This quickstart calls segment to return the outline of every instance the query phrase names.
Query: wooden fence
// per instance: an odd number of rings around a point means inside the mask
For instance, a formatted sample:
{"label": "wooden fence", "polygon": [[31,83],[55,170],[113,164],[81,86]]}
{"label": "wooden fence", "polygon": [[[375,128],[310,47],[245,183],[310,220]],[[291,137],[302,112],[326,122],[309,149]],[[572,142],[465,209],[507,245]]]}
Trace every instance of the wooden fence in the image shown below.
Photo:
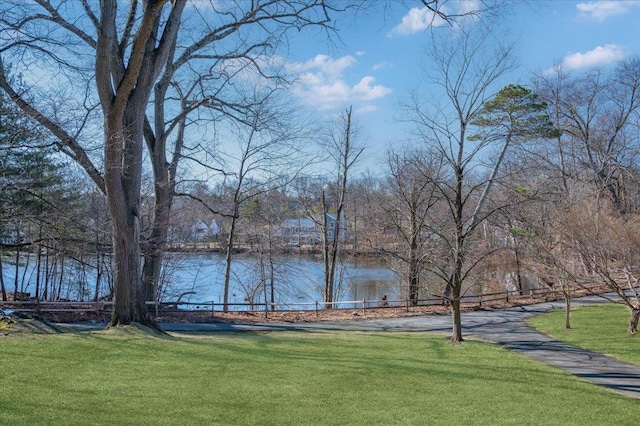
{"label": "wooden fence", "polygon": [[[228,303],[229,311],[248,312],[258,312],[317,311],[330,307],[336,309],[351,309],[394,308],[403,307],[408,310],[412,307],[425,306],[446,305],[448,300],[442,297],[434,297],[416,300],[414,304],[409,299],[395,300],[360,300],[340,301],[328,303],[320,301],[293,303]],[[87,312],[106,313],[111,312],[114,302],[40,301],[28,300],[30,301],[0,301],[0,308],[6,311],[51,313],[60,312]],[[497,302],[516,303],[525,299],[544,300],[555,300],[564,297],[559,289],[539,288],[527,290],[526,294],[521,295],[516,292],[500,292],[478,295],[465,295],[461,297],[461,302],[468,307],[481,307],[485,304],[489,304]],[[218,312],[223,310],[224,305],[213,301],[191,302],[146,302],[151,312],[157,316],[164,312],[189,311],[205,311]],[[581,290],[582,294],[593,294],[610,290],[593,285],[588,288],[583,286]]]}

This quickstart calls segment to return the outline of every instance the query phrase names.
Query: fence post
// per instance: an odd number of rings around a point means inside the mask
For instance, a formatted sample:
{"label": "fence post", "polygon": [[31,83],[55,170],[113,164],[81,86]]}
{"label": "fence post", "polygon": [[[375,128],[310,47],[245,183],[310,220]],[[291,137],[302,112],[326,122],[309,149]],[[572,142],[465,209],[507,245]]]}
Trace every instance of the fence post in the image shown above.
{"label": "fence post", "polygon": [[159,314],[159,309],[158,302],[156,299],[155,304],[155,312],[156,318],[157,318]]}
{"label": "fence post", "polygon": [[406,311],[408,314],[409,310],[409,299],[407,298],[406,297],[405,302]]}
{"label": "fence post", "polygon": [[318,311],[319,307],[318,306],[319,304],[317,300],[315,302],[315,308],[316,316],[318,316]]}
{"label": "fence post", "polygon": [[366,299],[364,299],[362,300],[363,308],[363,316],[367,315],[366,314]]}

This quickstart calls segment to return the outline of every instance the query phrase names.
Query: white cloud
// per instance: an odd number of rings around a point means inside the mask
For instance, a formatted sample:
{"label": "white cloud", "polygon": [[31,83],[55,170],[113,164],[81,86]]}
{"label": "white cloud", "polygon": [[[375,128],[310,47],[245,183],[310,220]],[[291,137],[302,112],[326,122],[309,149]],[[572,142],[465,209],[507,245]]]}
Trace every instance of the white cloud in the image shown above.
{"label": "white cloud", "polygon": [[367,104],[359,108],[355,111],[357,115],[362,115],[374,112],[378,109],[377,108],[375,105]]}
{"label": "white cloud", "polygon": [[361,81],[352,88],[351,93],[353,99],[360,101],[368,101],[383,97],[390,93],[391,93],[391,89],[385,87],[381,85],[373,85],[375,78],[370,76],[365,76]]}
{"label": "white cloud", "polygon": [[311,72],[306,72],[308,73],[301,74],[299,78],[299,81],[303,84],[310,86],[318,86],[323,84],[324,80],[324,79],[321,73],[315,74]]}
{"label": "white cloud", "polygon": [[584,53],[571,53],[564,57],[561,63],[544,71],[545,74],[549,74],[553,73],[559,68],[560,68],[566,71],[576,70],[599,66],[602,66],[616,62],[623,59],[626,55],[626,54],[623,48],[614,44],[608,44],[603,46],[599,46],[592,50]]}
{"label": "white cloud", "polygon": [[310,70],[319,70],[330,75],[340,75],[344,70],[352,65],[356,62],[355,58],[349,55],[339,58],[336,61],[327,55],[316,55],[314,58],[304,63],[289,64],[289,69],[293,72],[298,72]]}
{"label": "white cloud", "polygon": [[603,65],[618,61],[624,58],[625,54],[622,48],[614,44],[608,44],[604,46],[599,46],[592,50],[584,53],[573,53],[568,55],[563,59],[562,66],[564,70],[572,70],[586,68]]}
{"label": "white cloud", "polygon": [[626,13],[633,7],[640,6],[640,2],[636,0],[617,0],[615,1],[593,1],[576,4],[576,7],[580,13],[580,17],[602,21],[609,17]]}
{"label": "white cloud", "polygon": [[[413,8],[404,16],[399,24],[387,33],[387,37],[393,37],[404,36],[423,32],[428,29],[445,25],[448,22],[439,15],[425,6],[421,8]],[[441,14],[452,17],[452,22],[458,25],[464,21],[477,19],[480,13],[482,6],[482,0],[460,0],[458,1],[442,2],[439,4],[435,4]],[[447,6],[453,5],[453,8]]]}
{"label": "white cloud", "polygon": [[447,22],[432,11],[426,7],[421,8],[413,8],[402,18],[401,23],[392,29],[387,35],[389,37],[394,37],[414,34],[417,33],[422,32],[431,27],[438,27],[443,25]]}
{"label": "white cloud", "polygon": [[482,0],[466,0],[460,2],[460,15],[466,15],[475,16],[481,10],[482,4]]}
{"label": "white cloud", "polygon": [[393,65],[392,63],[385,61],[383,61],[376,64],[372,67],[372,69],[374,72],[387,67],[392,67]]}
{"label": "white cloud", "polygon": [[355,64],[356,60],[351,56],[346,56],[334,59],[326,55],[318,55],[307,62],[288,64],[288,69],[299,77],[293,88],[293,93],[300,98],[303,102],[320,110],[329,110],[350,103],[367,103],[385,96],[391,93],[391,89],[384,86],[375,84],[375,78],[371,76],[364,76],[353,86],[346,82],[343,76],[344,71]]}
{"label": "white cloud", "polygon": [[321,110],[326,110],[334,108],[342,104],[345,100],[349,98],[351,88],[343,81],[339,80],[324,84],[310,85],[295,88],[294,93],[301,98],[304,102]]}

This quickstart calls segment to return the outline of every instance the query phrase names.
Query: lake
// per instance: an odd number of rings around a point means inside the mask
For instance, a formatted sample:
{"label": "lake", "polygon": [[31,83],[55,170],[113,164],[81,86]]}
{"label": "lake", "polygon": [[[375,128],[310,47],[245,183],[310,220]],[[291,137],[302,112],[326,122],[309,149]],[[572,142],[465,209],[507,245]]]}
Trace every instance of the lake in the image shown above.
{"label": "lake", "polygon": [[[161,281],[160,301],[171,302],[180,300],[181,306],[206,309],[206,305],[223,303],[225,259],[220,254],[167,253]],[[278,256],[274,263],[274,293],[277,309],[314,309],[316,301],[322,302],[324,290],[323,265],[322,259],[315,256]],[[401,296],[396,275],[378,259],[349,260],[338,265],[336,273],[336,300],[343,301],[369,300],[374,303],[387,294],[389,300],[399,300]],[[232,273],[230,284],[229,304],[239,304],[230,308],[234,310],[250,308],[241,304],[263,304],[265,300],[270,301],[270,285],[265,286],[263,277],[268,276],[266,265],[253,255],[236,255],[232,264]],[[62,276],[53,274],[50,278],[57,288],[56,293],[62,298],[72,300],[91,300],[95,292],[96,274],[95,267],[83,266],[67,260]],[[18,268],[18,290],[35,294],[35,256],[23,255]],[[8,292],[13,292],[16,274],[16,265],[11,256],[2,257],[5,287]],[[108,292],[107,284],[103,281],[100,285],[100,296]],[[105,272],[104,277],[110,276]]]}
{"label": "lake", "polygon": [[[222,303],[224,292],[224,274],[225,262],[222,256],[214,254],[171,254],[166,264],[161,297],[165,300],[175,300],[186,292],[193,292],[182,297],[181,301],[188,303]],[[323,301],[324,285],[323,264],[321,259],[309,257],[286,256],[277,258],[274,264],[274,290],[277,309],[294,309],[315,308],[315,301]],[[363,300],[378,301],[386,294],[390,300],[398,299],[400,295],[395,274],[378,260],[366,259],[367,260],[348,261],[338,265],[336,273],[336,300],[346,301]],[[266,281],[260,277],[267,275],[268,267],[255,256],[238,256],[233,260],[230,286],[229,303],[235,304],[252,303],[261,304],[270,300],[270,286],[262,284]]]}

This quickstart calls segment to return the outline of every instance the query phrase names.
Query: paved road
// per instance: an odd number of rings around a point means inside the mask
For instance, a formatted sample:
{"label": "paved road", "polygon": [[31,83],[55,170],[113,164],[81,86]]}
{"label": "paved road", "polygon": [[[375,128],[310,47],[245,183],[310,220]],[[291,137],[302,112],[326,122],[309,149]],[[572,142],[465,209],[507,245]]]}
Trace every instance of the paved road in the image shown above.
{"label": "paved road", "polygon": [[[463,314],[463,335],[493,342],[573,374],[585,380],[640,400],[640,368],[600,354],[562,343],[536,331],[527,325],[525,320],[531,316],[563,308],[563,302],[554,302],[490,311],[479,311]],[[226,323],[204,324],[175,324],[164,323],[160,326],[167,331],[198,332],[270,331],[281,330],[345,330],[368,331],[405,331],[451,333],[451,318],[447,315],[427,315],[416,317],[336,322],[274,324],[270,323],[254,324]],[[592,296],[572,300],[572,306],[588,305],[603,302],[602,298]],[[73,325],[78,330],[92,328],[96,326]]]}
{"label": "paved road", "polygon": [[534,330],[525,323],[525,319],[539,313],[547,312],[558,307],[557,303],[497,311],[483,324],[473,320],[473,314],[466,315],[470,320],[467,324],[467,334],[479,338],[494,342],[577,376],[588,381],[640,400],[640,369],[636,366],[613,359],[604,355],[560,342]]}

